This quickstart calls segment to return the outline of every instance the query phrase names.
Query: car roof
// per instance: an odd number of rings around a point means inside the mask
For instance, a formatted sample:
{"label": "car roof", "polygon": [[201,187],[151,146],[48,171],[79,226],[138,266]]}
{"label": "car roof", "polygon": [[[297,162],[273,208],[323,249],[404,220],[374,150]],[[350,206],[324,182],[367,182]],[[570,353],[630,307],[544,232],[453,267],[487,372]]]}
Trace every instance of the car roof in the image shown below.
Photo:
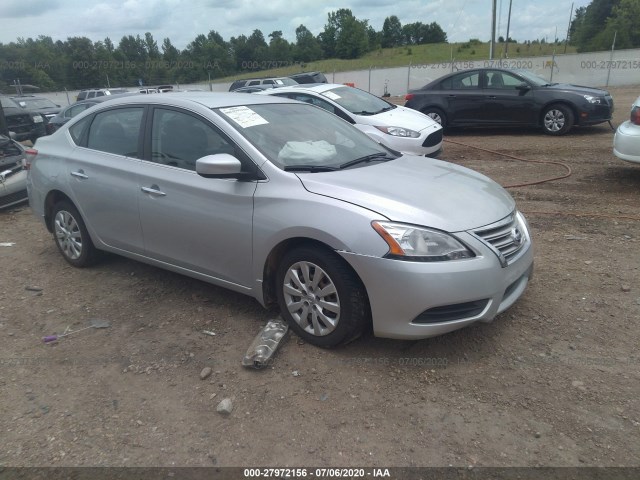
{"label": "car roof", "polygon": [[144,104],[155,103],[180,107],[187,107],[191,104],[197,103],[207,108],[221,108],[237,106],[261,104],[270,104],[287,102],[298,103],[294,101],[281,98],[265,96],[260,96],[249,93],[221,92],[175,92],[170,95],[159,93],[141,95],[123,95],[118,98],[112,98],[108,105],[135,104]]}
{"label": "car roof", "polygon": [[314,84],[303,84],[288,86],[280,87],[275,90],[279,93],[287,92],[306,91],[310,91],[318,93],[322,93],[339,87],[346,87],[342,84],[320,83]]}
{"label": "car roof", "polygon": [[139,95],[139,92],[125,92],[127,93],[112,94],[112,95],[96,97],[80,100],[73,103],[68,106],[71,106],[81,104],[90,103],[94,104],[96,103],[100,103],[126,97],[132,96]]}

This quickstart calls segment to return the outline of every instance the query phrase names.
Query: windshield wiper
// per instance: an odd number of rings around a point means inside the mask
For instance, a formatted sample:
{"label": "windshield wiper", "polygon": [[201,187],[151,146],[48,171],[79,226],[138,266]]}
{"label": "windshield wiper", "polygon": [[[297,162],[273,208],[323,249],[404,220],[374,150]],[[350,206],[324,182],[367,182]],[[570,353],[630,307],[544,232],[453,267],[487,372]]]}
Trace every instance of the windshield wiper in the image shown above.
{"label": "windshield wiper", "polygon": [[312,173],[334,171],[338,169],[336,167],[317,165],[292,165],[288,166],[284,166],[284,170],[290,172],[310,172]]}
{"label": "windshield wiper", "polygon": [[380,112],[361,111],[359,112],[350,112],[353,113],[355,115],[361,115],[365,116],[374,115]]}
{"label": "windshield wiper", "polygon": [[339,169],[344,169],[353,166],[357,164],[364,163],[372,161],[386,161],[395,159],[396,157],[384,152],[380,152],[361,157],[345,163],[340,165]]}

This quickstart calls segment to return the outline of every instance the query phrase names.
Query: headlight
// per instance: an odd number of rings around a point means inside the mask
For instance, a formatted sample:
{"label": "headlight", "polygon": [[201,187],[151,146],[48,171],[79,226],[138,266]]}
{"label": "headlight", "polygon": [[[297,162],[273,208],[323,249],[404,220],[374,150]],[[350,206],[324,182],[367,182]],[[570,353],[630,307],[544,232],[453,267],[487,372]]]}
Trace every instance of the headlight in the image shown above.
{"label": "headlight", "polygon": [[446,233],[426,228],[392,222],[374,221],[371,225],[389,246],[389,252],[386,257],[414,261],[441,261],[454,260],[474,257],[473,252],[452,236]]}
{"label": "headlight", "polygon": [[592,104],[600,104],[602,103],[600,98],[589,95],[583,95],[583,96],[587,101],[588,102]]}
{"label": "headlight", "polygon": [[386,127],[382,126],[374,126],[379,130],[390,135],[394,136],[414,138],[418,138],[420,136],[419,132],[401,127],[393,126]]}
{"label": "headlight", "polygon": [[42,116],[38,115],[34,115],[33,118],[33,122],[35,123],[39,123],[43,122],[43,120]]}

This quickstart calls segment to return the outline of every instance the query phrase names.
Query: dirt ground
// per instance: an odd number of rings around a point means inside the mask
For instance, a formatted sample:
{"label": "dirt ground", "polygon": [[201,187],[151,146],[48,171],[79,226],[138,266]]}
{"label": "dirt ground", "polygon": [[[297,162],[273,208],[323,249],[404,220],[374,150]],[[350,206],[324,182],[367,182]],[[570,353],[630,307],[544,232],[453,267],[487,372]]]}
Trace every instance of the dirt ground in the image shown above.
{"label": "dirt ground", "polygon": [[[510,190],[530,222],[535,242],[535,277],[520,301],[490,324],[482,324],[433,339],[411,342],[366,337],[336,350],[318,349],[290,335],[271,368],[259,371],[244,369],[239,362],[255,335],[275,313],[263,310],[254,299],[113,255],[91,269],[74,269],[61,258],[51,237],[26,206],[0,213],[0,242],[16,242],[0,248],[2,275],[0,279],[0,466],[462,466],[640,466],[640,270],[640,166],[618,161],[612,154],[612,131],[607,124],[575,131],[557,139],[532,130],[468,130],[448,132],[446,139],[529,159],[564,162],[573,169],[570,178]],[[562,166],[521,162],[448,142],[441,158],[479,170],[506,186],[564,174]],[[630,105],[640,92],[639,88],[612,88],[616,103],[615,126],[628,117]],[[85,326],[90,319],[107,320],[111,328],[81,332],[49,346],[42,343],[43,336]],[[233,413],[224,416],[215,409],[225,397],[233,401]],[[213,372],[204,380],[199,377],[205,366]]]}

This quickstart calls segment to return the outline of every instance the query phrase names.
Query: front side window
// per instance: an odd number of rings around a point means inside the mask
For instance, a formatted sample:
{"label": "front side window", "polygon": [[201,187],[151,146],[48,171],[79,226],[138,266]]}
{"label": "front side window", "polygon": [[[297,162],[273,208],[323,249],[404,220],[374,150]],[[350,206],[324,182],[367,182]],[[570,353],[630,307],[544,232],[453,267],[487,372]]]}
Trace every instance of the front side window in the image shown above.
{"label": "front side window", "polygon": [[87,140],[87,148],[115,154],[133,157],[139,157],[138,147],[138,143],[143,113],[143,107],[129,107],[110,110],[96,114],[89,128]]}
{"label": "front side window", "polygon": [[523,83],[521,79],[513,75],[506,72],[496,71],[488,71],[486,78],[487,88],[498,89],[506,89],[513,90],[517,87]]}
{"label": "front side window", "polygon": [[151,140],[152,154],[152,160],[158,163],[174,166],[190,170],[195,170],[196,160],[205,156],[223,153],[238,156],[235,147],[213,127],[199,118],[186,113],[170,109],[156,108],[153,113],[152,136]]}

